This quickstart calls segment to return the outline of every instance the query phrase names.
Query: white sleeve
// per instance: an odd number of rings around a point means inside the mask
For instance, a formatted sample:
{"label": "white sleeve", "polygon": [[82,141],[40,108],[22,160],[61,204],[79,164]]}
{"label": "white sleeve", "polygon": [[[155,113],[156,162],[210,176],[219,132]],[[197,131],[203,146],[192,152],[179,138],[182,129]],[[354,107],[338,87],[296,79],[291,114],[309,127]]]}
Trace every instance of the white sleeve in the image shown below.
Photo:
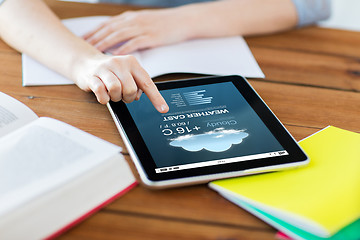
{"label": "white sleeve", "polygon": [[298,24],[296,24],[300,27],[306,25],[312,24],[318,21],[323,20],[329,17],[331,13],[331,1],[329,0],[292,0],[296,8],[298,16]]}

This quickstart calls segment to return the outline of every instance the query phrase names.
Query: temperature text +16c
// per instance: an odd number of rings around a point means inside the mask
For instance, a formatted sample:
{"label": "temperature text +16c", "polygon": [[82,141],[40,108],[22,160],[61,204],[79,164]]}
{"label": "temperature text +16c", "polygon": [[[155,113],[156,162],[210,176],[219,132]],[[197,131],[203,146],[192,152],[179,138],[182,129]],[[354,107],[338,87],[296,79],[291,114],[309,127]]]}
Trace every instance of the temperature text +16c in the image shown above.
{"label": "temperature text +16c", "polygon": [[187,126],[185,127],[178,127],[174,129],[176,130],[168,129],[163,129],[162,132],[165,136],[169,136],[175,134],[185,134],[189,133],[193,131],[197,131],[201,128],[197,126],[196,126],[192,128],[190,128]]}

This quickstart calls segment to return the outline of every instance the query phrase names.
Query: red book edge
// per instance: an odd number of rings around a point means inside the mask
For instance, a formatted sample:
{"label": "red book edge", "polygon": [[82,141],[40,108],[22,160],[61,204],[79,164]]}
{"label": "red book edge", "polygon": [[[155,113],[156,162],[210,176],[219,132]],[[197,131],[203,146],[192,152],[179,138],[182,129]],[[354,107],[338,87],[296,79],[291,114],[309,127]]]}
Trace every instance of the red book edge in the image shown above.
{"label": "red book edge", "polygon": [[58,237],[62,234],[92,215],[98,211],[102,208],[109,204],[115,200],[119,197],[123,195],[136,186],[137,186],[138,182],[134,182],[126,188],[121,191],[112,197],[102,203],[88,212],[78,218],[66,225],[65,226],[49,236],[43,239],[46,240],[50,240],[54,239]]}
{"label": "red book edge", "polygon": [[292,240],[292,238],[288,236],[284,233],[280,231],[278,231],[275,236],[277,238],[275,239],[284,240]]}

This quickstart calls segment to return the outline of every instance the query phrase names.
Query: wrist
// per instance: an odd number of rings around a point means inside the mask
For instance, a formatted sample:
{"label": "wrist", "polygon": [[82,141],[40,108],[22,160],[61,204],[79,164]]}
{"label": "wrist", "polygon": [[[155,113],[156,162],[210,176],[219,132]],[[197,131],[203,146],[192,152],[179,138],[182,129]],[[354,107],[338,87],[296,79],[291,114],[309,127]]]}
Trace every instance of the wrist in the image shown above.
{"label": "wrist", "polygon": [[[184,35],[185,40],[193,39],[197,38],[208,37],[208,32],[204,29],[208,28],[207,23],[205,12],[206,12],[202,5],[204,4],[190,4],[182,6],[173,9],[174,11],[174,16],[178,16],[178,22],[181,23],[180,28]],[[177,24],[176,27],[179,27],[179,24]]]}
{"label": "wrist", "polygon": [[191,4],[179,7],[177,9],[182,17],[184,24],[187,29],[186,35],[187,39],[202,38],[221,37],[233,35],[237,35],[237,29],[234,25],[234,21],[228,21],[229,15],[229,10],[232,7],[224,1],[219,1],[217,2],[201,3],[195,4]]}
{"label": "wrist", "polygon": [[91,50],[90,48],[84,51],[79,51],[79,54],[75,54],[70,62],[69,69],[70,77],[79,87],[83,88],[84,81],[84,77],[91,77],[86,75],[90,74],[94,70],[95,70],[97,63],[103,59],[105,59],[107,56],[91,46]]}

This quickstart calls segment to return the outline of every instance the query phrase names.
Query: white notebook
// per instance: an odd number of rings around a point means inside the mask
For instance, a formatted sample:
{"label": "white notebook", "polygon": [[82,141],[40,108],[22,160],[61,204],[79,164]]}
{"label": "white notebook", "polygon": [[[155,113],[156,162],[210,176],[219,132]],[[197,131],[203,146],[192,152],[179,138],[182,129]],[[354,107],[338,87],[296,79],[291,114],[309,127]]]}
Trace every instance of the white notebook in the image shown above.
{"label": "white notebook", "polygon": [[[250,78],[264,78],[264,75],[252,54],[248,46],[242,37],[237,36],[233,37],[192,40],[176,44],[139,51],[132,53],[152,78],[169,73],[192,73],[212,75],[240,75]],[[47,68],[24,53],[22,56],[23,72],[23,86],[46,85],[57,85],[72,84],[74,82]],[[79,36],[83,35],[110,17],[106,16],[95,16],[91,17],[76,18],[63,20],[63,23],[75,34]]]}

